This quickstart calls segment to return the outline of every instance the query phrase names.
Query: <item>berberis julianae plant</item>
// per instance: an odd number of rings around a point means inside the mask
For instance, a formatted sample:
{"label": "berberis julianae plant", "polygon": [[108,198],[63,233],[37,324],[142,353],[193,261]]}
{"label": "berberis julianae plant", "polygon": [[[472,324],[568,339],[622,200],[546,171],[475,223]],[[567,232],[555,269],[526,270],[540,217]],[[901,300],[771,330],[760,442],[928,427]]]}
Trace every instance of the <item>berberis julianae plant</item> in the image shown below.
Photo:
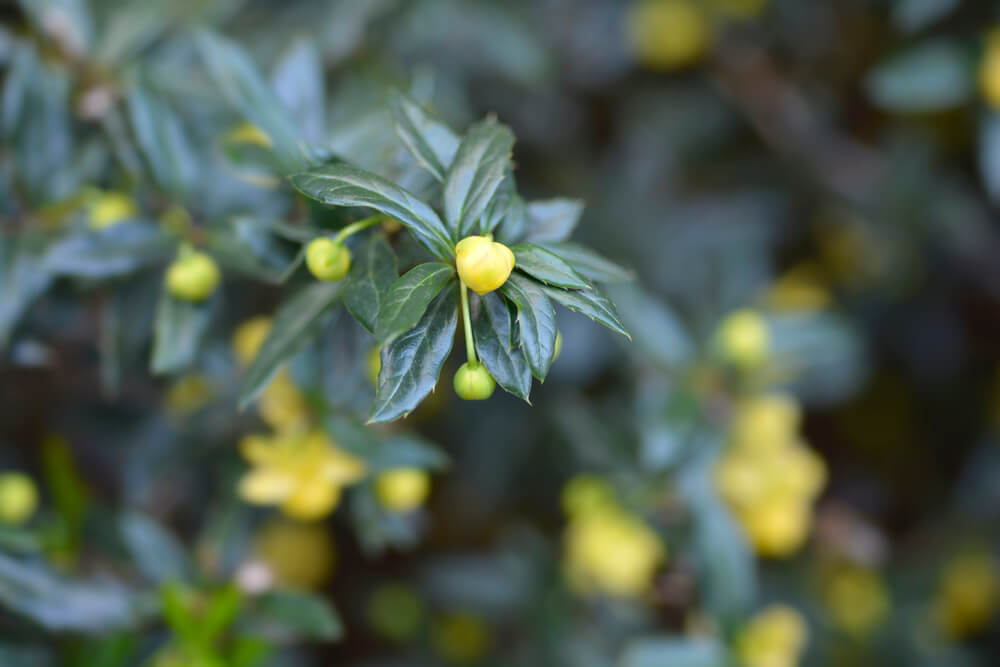
{"label": "berberis julianae plant", "polygon": [[[407,415],[436,386],[442,366],[450,353],[461,314],[467,358],[454,377],[455,391],[464,399],[488,399],[495,384],[528,401],[533,376],[544,381],[556,353],[557,329],[553,302],[580,312],[627,336],[614,306],[593,283],[608,278],[608,263],[591,250],[566,242],[582,210],[577,202],[562,200],[526,202],[517,193],[512,172],[513,133],[491,117],[475,125],[461,138],[407,97],[397,93],[392,106],[398,136],[430,177],[420,196],[381,176],[337,160],[290,176],[295,189],[323,205],[379,212],[344,227],[331,238],[317,237],[306,248],[306,263],[315,277],[323,281],[344,280],[340,295],[356,319],[373,334],[382,352],[371,422],[385,422]],[[396,278],[396,257],[382,224],[398,220],[422,247],[409,270]],[[349,271],[353,259],[346,244],[350,236],[370,228],[377,229],[362,246],[364,257]]]}

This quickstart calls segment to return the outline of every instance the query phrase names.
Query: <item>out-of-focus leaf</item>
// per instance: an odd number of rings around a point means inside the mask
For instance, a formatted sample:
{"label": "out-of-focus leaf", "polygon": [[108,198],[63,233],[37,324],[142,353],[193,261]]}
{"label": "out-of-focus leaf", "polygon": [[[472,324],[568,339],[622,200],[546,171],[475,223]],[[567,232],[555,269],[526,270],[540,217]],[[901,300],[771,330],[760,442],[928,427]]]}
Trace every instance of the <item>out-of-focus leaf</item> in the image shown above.
{"label": "out-of-focus leaf", "polygon": [[438,181],[444,181],[446,173],[453,161],[460,142],[459,138],[451,129],[424,110],[419,104],[402,93],[396,92],[391,99],[391,107],[397,133],[419,164],[433,175]]}
{"label": "out-of-focus leaf", "polygon": [[460,143],[445,177],[443,195],[445,217],[452,239],[457,241],[471,233],[486,209],[510,165],[514,137],[510,129],[491,120],[486,120],[471,127]]}
{"label": "out-of-focus leaf", "polygon": [[553,306],[537,283],[517,275],[512,275],[502,288],[503,293],[516,305],[518,313],[517,317],[522,351],[531,368],[533,375],[543,381],[553,361],[557,331],[556,320]]}
{"label": "out-of-focus leaf", "polygon": [[595,287],[584,290],[566,290],[546,285],[542,283],[537,283],[548,297],[560,304],[570,309],[578,312],[609,328],[627,337],[631,338],[620,318],[613,303]]}
{"label": "out-of-focus leaf", "polygon": [[444,223],[430,207],[414,195],[377,175],[342,163],[326,165],[312,171],[299,173],[291,177],[292,184],[306,196],[329,206],[355,206],[372,208],[398,220],[409,229],[434,256],[445,261],[453,256],[453,244]]}
{"label": "out-of-focus leaf", "polygon": [[531,242],[540,242],[544,241],[559,242],[569,238],[576,226],[583,211],[583,202],[575,199],[560,199],[527,202],[526,206],[527,226],[525,240]]}
{"label": "out-of-focus leaf", "polygon": [[480,307],[472,323],[479,359],[501,387],[528,402],[531,386],[532,371],[525,356],[520,349],[512,344],[514,322],[504,300],[494,293],[488,293],[480,297]]}
{"label": "out-of-focus leaf", "polygon": [[119,532],[136,568],[152,582],[159,583],[170,581],[187,582],[193,572],[183,545],[161,525],[149,517],[135,511],[131,511],[121,516],[118,522]]}
{"label": "out-of-focus leaf", "polygon": [[273,235],[268,226],[252,218],[240,216],[230,219],[226,226],[214,229],[209,233],[207,247],[213,256],[225,267],[248,276],[274,284],[278,284],[287,280],[301,262],[302,257],[296,244],[287,242]]}
{"label": "out-of-focus leaf", "polygon": [[38,60],[37,53],[33,45],[29,43],[16,43],[13,57],[7,69],[0,106],[0,126],[4,136],[11,137],[17,128],[21,117],[33,78],[38,67]]}
{"label": "out-of-focus leaf", "polygon": [[978,148],[979,165],[984,185],[991,199],[995,202],[1000,202],[1000,114],[990,113],[980,123],[980,134]]}
{"label": "out-of-focus leaf", "polygon": [[835,315],[822,313],[777,315],[769,318],[771,354],[783,364],[793,392],[805,401],[815,404],[829,404],[848,398],[862,386],[867,376],[866,352],[857,334],[846,320]]}
{"label": "out-of-focus leaf", "polygon": [[630,281],[635,277],[631,272],[606,259],[589,248],[570,242],[540,242],[539,245],[553,252],[569,264],[576,272],[593,281],[603,283],[621,283]]}
{"label": "out-of-focus leaf", "polygon": [[377,390],[370,421],[375,422],[391,421],[410,412],[435,387],[441,368],[451,349],[458,318],[458,310],[454,295],[445,290],[432,302],[417,325],[382,349],[380,370]]}
{"label": "out-of-focus leaf", "polygon": [[933,23],[947,15],[959,5],[960,0],[896,0],[893,7],[892,18],[895,25],[905,32],[915,32]]}
{"label": "out-of-focus leaf", "polygon": [[342,624],[334,608],[323,598],[308,593],[288,590],[277,590],[263,594],[256,599],[251,610],[253,621],[266,634],[277,634],[289,637],[325,641],[333,641],[339,639],[343,633]]}
{"label": "out-of-focus leaf", "polygon": [[64,632],[100,633],[130,627],[143,621],[144,615],[135,594],[113,580],[72,580],[57,575],[38,563],[18,560],[0,553],[0,603],[9,610],[28,618],[51,631]]}
{"label": "out-of-focus leaf", "polygon": [[134,220],[124,222],[99,230],[85,230],[62,237],[47,249],[42,259],[41,270],[52,275],[91,279],[105,279],[125,275],[165,260],[174,249],[175,242],[163,232],[159,226],[145,221]]}
{"label": "out-of-focus leaf", "polygon": [[136,140],[155,183],[174,195],[182,195],[187,192],[198,177],[199,165],[187,135],[177,114],[161,99],[139,82],[132,82],[127,91],[129,117]]}
{"label": "out-of-focus leaf", "polygon": [[238,45],[207,29],[197,32],[196,43],[214,84],[230,105],[240,112],[246,119],[259,128],[268,136],[285,172],[290,173],[306,167],[310,160],[300,138],[300,134],[290,115],[263,78],[249,55]]}
{"label": "out-of-focus leaf", "polygon": [[609,293],[633,337],[635,342],[644,354],[667,368],[676,368],[689,362],[695,353],[695,346],[684,326],[672,309],[637,286],[629,285],[609,289]]}
{"label": "out-of-focus leaf", "polygon": [[528,274],[538,280],[551,285],[568,289],[589,289],[589,283],[573,270],[574,269],[556,254],[542,247],[531,244],[520,244],[510,247],[515,256],[515,268]]}
{"label": "out-of-focus leaf", "polygon": [[301,38],[294,41],[278,62],[272,75],[272,84],[278,98],[287,108],[304,138],[311,143],[321,143],[324,138],[325,88],[320,53],[311,39]]}
{"label": "out-of-focus leaf", "polygon": [[211,323],[214,298],[202,303],[194,303],[173,298],[164,288],[159,301],[155,318],[153,349],[151,363],[151,371],[156,374],[174,373],[192,363],[196,358],[204,338]]}
{"label": "out-of-focus leaf", "polygon": [[82,56],[89,50],[93,37],[93,20],[87,0],[20,0],[19,4],[36,25],[37,29],[58,44],[64,50],[75,56]]}
{"label": "out-of-focus leaf", "polygon": [[29,198],[35,203],[46,203],[68,197],[77,188],[79,176],[74,159],[75,142],[70,114],[70,76],[65,68],[54,64],[45,64],[33,68],[11,144],[18,168],[19,180]]}
{"label": "out-of-focus leaf", "polygon": [[371,333],[375,332],[384,298],[398,276],[398,272],[395,255],[382,235],[373,234],[353,257],[351,270],[346,280],[345,305],[358,321]]}
{"label": "out-of-focus leaf", "polygon": [[316,282],[302,289],[295,295],[284,302],[275,317],[268,336],[244,376],[240,386],[239,402],[242,409],[255,399],[281,365],[293,354],[318,330],[331,307],[343,296],[343,282]]}
{"label": "out-of-focus leaf", "polygon": [[876,106],[887,111],[917,113],[939,111],[956,107],[968,101],[974,90],[973,61],[960,45],[948,41],[936,41],[926,43],[900,54],[881,64],[868,74],[865,85],[870,99]]}
{"label": "out-of-focus leaf", "polygon": [[689,639],[674,637],[651,637],[632,640],[627,645],[617,667],[725,667],[729,664],[725,648],[715,640],[707,639]]}
{"label": "out-of-focus leaf", "polygon": [[482,218],[485,224],[481,231],[489,233],[495,232],[496,237],[502,242],[512,245],[523,237],[527,222],[526,204],[522,198],[514,192],[513,176],[509,175],[500,186],[496,195]]}
{"label": "out-of-focus leaf", "polygon": [[450,463],[448,456],[435,445],[415,435],[404,434],[387,437],[379,436],[371,429],[353,420],[338,416],[332,416],[326,420],[325,425],[332,438],[341,446],[364,460],[368,471],[372,474],[389,469],[410,467],[431,470],[441,470],[447,468]]}
{"label": "out-of-focus leaf", "polygon": [[364,554],[373,558],[380,555],[390,548],[401,551],[410,550],[419,543],[420,533],[418,522],[412,513],[400,513],[388,511],[378,500],[371,483],[361,484],[351,495],[350,516]]}
{"label": "out-of-focus leaf", "polygon": [[15,327],[28,307],[51,284],[52,276],[45,271],[39,270],[41,253],[35,240],[27,237],[15,238],[0,234],[0,350],[5,348]]}
{"label": "out-of-focus leaf", "polygon": [[445,287],[451,280],[455,272],[451,266],[435,262],[430,262],[418,265],[395,280],[386,294],[378,315],[378,323],[375,336],[377,345],[382,346],[390,342],[416,325],[423,315],[429,304]]}
{"label": "out-of-focus leaf", "polygon": [[198,628],[200,638],[203,645],[211,645],[233,622],[240,611],[243,601],[242,594],[236,586],[230,584],[215,592],[212,596],[206,608],[199,621]]}

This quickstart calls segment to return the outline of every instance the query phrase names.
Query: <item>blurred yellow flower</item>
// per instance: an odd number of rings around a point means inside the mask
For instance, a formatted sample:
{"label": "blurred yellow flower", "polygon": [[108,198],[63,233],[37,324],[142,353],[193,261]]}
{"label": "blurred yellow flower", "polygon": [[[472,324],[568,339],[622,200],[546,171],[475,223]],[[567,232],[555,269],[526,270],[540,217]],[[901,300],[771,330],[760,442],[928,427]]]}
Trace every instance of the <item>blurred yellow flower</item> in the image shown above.
{"label": "blurred yellow flower", "polygon": [[294,518],[306,520],[320,518],[332,512],[339,503],[342,487],[358,482],[365,474],[364,462],[336,447],[325,433],[315,430],[310,432],[283,432],[270,436],[251,435],[244,438],[240,445],[241,453],[253,467],[240,481],[239,492],[242,498],[250,503],[279,505],[286,514]]}
{"label": "blurred yellow flower", "polygon": [[266,565],[275,582],[285,586],[306,590],[319,588],[330,579],[336,564],[336,549],[335,544],[327,528],[321,524],[295,522],[283,519],[268,522],[255,537],[253,549],[256,557]]}
{"label": "blurred yellow flower", "polygon": [[603,509],[615,506],[614,491],[608,482],[595,475],[584,474],[575,476],[563,488],[561,499],[563,508],[566,514],[571,517],[582,516]]}
{"label": "blurred yellow flower", "polygon": [[811,523],[811,509],[808,504],[792,499],[776,498],[750,508],[737,510],[737,515],[751,543],[759,555],[777,558],[787,556],[801,548],[808,536]]}
{"label": "blurred yellow flower", "polygon": [[391,511],[399,513],[406,513],[411,512],[419,507],[424,503],[430,492],[430,476],[426,471],[416,468],[396,468],[379,473],[375,479],[375,495],[382,506]]}
{"label": "blurred yellow flower", "polygon": [[12,472],[0,473],[0,523],[11,525],[21,525],[28,521],[35,512],[38,504],[38,492],[34,482],[26,473]]}
{"label": "blurred yellow flower", "polygon": [[951,636],[960,638],[974,635],[982,631],[992,620],[1000,604],[1000,571],[994,558],[987,553],[974,552],[960,555],[947,565],[940,586],[938,598],[935,605],[936,618],[944,631]]}
{"label": "blurred yellow flower", "polygon": [[422,625],[426,612],[423,603],[414,590],[404,584],[390,583],[379,586],[370,597],[365,611],[370,625],[380,635],[396,642],[401,642],[413,639]]}
{"label": "blurred yellow flower", "polygon": [[626,29],[628,42],[637,60],[648,68],[659,70],[674,70],[697,63],[705,56],[712,38],[708,17],[699,5],[691,0],[639,0],[630,9],[626,18]]}
{"label": "blurred yellow flower", "polygon": [[138,211],[134,201],[131,197],[121,192],[110,191],[96,194],[88,205],[88,222],[91,228],[98,230],[104,229],[136,216]]}
{"label": "blurred yellow flower", "polygon": [[728,315],[721,323],[716,333],[716,346],[723,359],[728,363],[747,369],[758,366],[767,359],[770,343],[770,336],[766,320],[759,312],[749,309],[740,309]]}
{"label": "blurred yellow flower", "polygon": [[432,631],[432,642],[438,654],[448,662],[458,664],[470,664],[480,661],[490,650],[491,639],[489,630],[485,623],[478,617],[468,613],[451,613],[439,619],[434,623]]}
{"label": "blurred yellow flower", "polygon": [[174,382],[167,390],[164,400],[167,413],[176,418],[182,418],[191,415],[207,404],[213,394],[213,388],[211,380],[207,376],[199,374],[191,374],[183,377]]}
{"label": "blurred yellow flower", "polygon": [[828,307],[831,301],[831,295],[818,268],[811,264],[801,264],[787,271],[772,284],[765,294],[765,301],[768,308],[775,311],[816,311]]}
{"label": "blurred yellow flower", "polygon": [[823,584],[822,591],[822,598],[829,615],[835,627],[848,634],[857,638],[864,638],[873,632],[886,618],[890,609],[890,598],[882,577],[875,571],[863,568],[842,566],[835,569]]}
{"label": "blurred yellow flower", "polygon": [[1000,109],[1000,31],[994,30],[988,37],[983,58],[980,65],[979,74],[980,88],[984,99],[989,106],[995,109]]}
{"label": "blurred yellow flower", "polygon": [[310,415],[309,406],[305,396],[294,382],[290,373],[287,368],[281,368],[262,392],[258,400],[258,411],[263,421],[276,430],[302,429],[307,425]]}
{"label": "blurred yellow flower", "polygon": [[764,454],[782,450],[797,440],[801,414],[801,410],[798,403],[793,397],[782,394],[764,394],[742,400],[736,408],[731,429],[733,445],[743,450]]}
{"label": "blurred yellow flower", "polygon": [[245,321],[239,325],[232,336],[231,347],[239,365],[244,368],[255,358],[261,346],[269,333],[272,324],[271,319],[265,316],[256,316]]}
{"label": "blurred yellow flower", "polygon": [[744,667],[796,667],[808,641],[808,627],[803,617],[796,609],[783,605],[771,605],[755,615],[737,637],[735,647],[740,664]]}

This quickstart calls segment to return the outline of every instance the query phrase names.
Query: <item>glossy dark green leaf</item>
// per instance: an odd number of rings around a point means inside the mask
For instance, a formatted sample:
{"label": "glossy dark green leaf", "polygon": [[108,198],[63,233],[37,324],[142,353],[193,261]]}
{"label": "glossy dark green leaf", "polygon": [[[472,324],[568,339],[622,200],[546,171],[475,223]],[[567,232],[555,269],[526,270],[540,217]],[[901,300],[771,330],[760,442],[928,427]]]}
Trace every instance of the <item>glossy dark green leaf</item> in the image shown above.
{"label": "glossy dark green leaf", "polygon": [[433,175],[438,181],[444,181],[448,168],[452,163],[461,140],[450,128],[427,112],[416,102],[404,94],[397,92],[392,95],[390,103],[397,133],[419,164]]}
{"label": "glossy dark green leaf", "polygon": [[165,190],[176,195],[185,194],[197,179],[199,165],[187,135],[176,113],[162,100],[140,83],[134,82],[128,87],[126,95],[131,126],[138,146],[155,183]]}
{"label": "glossy dark green leaf", "polygon": [[371,333],[375,332],[383,301],[398,275],[396,257],[383,236],[374,233],[353,256],[351,270],[346,280],[345,305],[358,321],[363,326]]}
{"label": "glossy dark green leaf", "polygon": [[248,121],[259,128],[270,138],[273,148],[286,172],[294,172],[307,166],[310,161],[301,141],[301,136],[290,115],[265,80],[249,55],[237,44],[208,29],[201,29],[196,36],[196,43],[203,61],[215,87],[232,107],[242,114]]}
{"label": "glossy dark green leaf", "polygon": [[666,636],[634,639],[627,644],[620,661],[616,664],[620,667],[725,667],[729,664],[725,647],[714,639],[694,638],[690,639]]}
{"label": "glossy dark green leaf", "polygon": [[370,421],[375,422],[391,421],[405,415],[415,408],[435,386],[443,364],[451,349],[458,320],[457,295],[448,290],[439,294],[430,305],[417,325],[383,348],[381,355],[381,369]]}
{"label": "glossy dark green leaf", "polygon": [[613,303],[601,292],[596,287],[586,290],[566,290],[538,283],[549,298],[570,309],[581,313],[614,331],[631,338],[620,318]]}
{"label": "glossy dark green leaf", "polygon": [[119,533],[126,548],[130,555],[132,564],[148,579],[154,583],[163,583],[169,581],[183,582],[189,580],[193,571],[183,546],[174,535],[153,519],[136,511],[131,511],[121,516],[118,522]]}
{"label": "glossy dark green leaf", "polygon": [[515,256],[515,268],[530,275],[536,279],[554,286],[570,289],[589,289],[589,283],[581,276],[566,262],[554,253],[542,247],[531,244],[520,244],[510,247]]}
{"label": "glossy dark green leaf", "polygon": [[382,346],[414,327],[421,318],[430,303],[442,290],[454,275],[454,270],[451,266],[436,262],[429,262],[418,265],[395,280],[385,295],[379,311],[375,337],[377,346]]}
{"label": "glossy dark green leaf", "polygon": [[529,202],[526,206],[527,226],[524,239],[531,242],[550,241],[562,241],[569,238],[576,226],[583,211],[583,202],[578,199],[555,199]]}
{"label": "glossy dark green leaf", "polygon": [[409,229],[420,242],[436,257],[446,261],[453,256],[453,243],[445,226],[433,209],[410,192],[373,173],[342,163],[326,164],[314,170],[293,175],[291,181],[295,188],[308,197],[329,206],[355,206],[372,208],[398,220]]}
{"label": "glossy dark green leaf", "polygon": [[100,230],[83,229],[76,233],[63,237],[48,248],[43,257],[43,270],[53,275],[92,279],[103,279],[125,275],[165,260],[174,250],[176,242],[166,235],[159,226],[148,222],[135,220],[123,222]]}
{"label": "glossy dark green leaf", "polygon": [[240,385],[239,404],[242,409],[253,401],[270,380],[281,365],[287,361],[322,325],[325,317],[334,304],[342,297],[344,290],[343,282],[316,282],[305,287],[283,303],[275,316],[268,336],[263,343],[257,355],[246,372]]}
{"label": "glossy dark green leaf", "polygon": [[502,291],[517,307],[517,322],[519,327],[521,347],[535,377],[543,381],[553,361],[557,331],[556,320],[553,306],[539,285],[533,281],[518,275],[512,275],[504,285]]}
{"label": "glossy dark green leaf", "polygon": [[176,372],[191,364],[196,358],[211,322],[214,298],[202,303],[194,303],[173,298],[164,289],[158,302],[154,326],[154,336],[151,369],[154,374],[163,374]]}
{"label": "glossy dark green leaf", "polygon": [[514,323],[509,310],[503,299],[493,292],[480,296],[478,313],[473,317],[473,329],[478,357],[499,385],[507,391],[527,401],[529,400],[532,376],[531,369],[521,349],[512,344]]}
{"label": "glossy dark green leaf", "polygon": [[291,115],[305,140],[314,143],[321,143],[325,137],[325,89],[323,67],[319,51],[314,41],[306,38],[297,38],[281,56],[271,77],[272,86],[281,102]]}
{"label": "glossy dark green leaf", "polygon": [[606,259],[594,251],[584,246],[570,242],[540,242],[539,245],[553,252],[565,261],[578,273],[591,281],[605,283],[619,283],[628,282],[634,279],[632,272]]}
{"label": "glossy dark green leaf", "polygon": [[510,165],[514,137],[510,129],[491,120],[486,120],[471,127],[461,142],[445,177],[443,193],[444,212],[452,239],[456,241],[471,233],[488,206]]}

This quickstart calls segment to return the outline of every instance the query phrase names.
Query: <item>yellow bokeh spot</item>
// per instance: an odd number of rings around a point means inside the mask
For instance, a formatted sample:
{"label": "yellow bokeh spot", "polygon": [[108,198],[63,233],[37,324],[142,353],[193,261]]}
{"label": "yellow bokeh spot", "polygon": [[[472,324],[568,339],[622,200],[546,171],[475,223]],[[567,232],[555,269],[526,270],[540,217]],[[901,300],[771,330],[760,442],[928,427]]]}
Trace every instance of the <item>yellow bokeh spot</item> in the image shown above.
{"label": "yellow bokeh spot", "polygon": [[190,374],[179,379],[170,386],[166,393],[164,401],[167,412],[175,418],[184,418],[195,413],[207,404],[213,395],[214,391],[212,382],[207,376],[199,374]]}
{"label": "yellow bokeh spot", "polygon": [[753,617],[736,639],[736,653],[741,667],[796,667],[808,641],[808,627],[803,617],[796,609],[783,605],[771,605]]}
{"label": "yellow bokeh spot", "polygon": [[491,639],[488,627],[479,617],[466,613],[452,613],[437,619],[433,626],[432,639],[435,650],[448,662],[458,664],[469,664],[477,662],[486,656],[490,649]]}
{"label": "yellow bokeh spot", "polygon": [[770,345],[770,336],[766,320],[759,312],[749,309],[741,309],[730,314],[722,321],[716,333],[716,346],[724,361],[746,369],[758,366],[767,359]]}
{"label": "yellow bokeh spot", "polygon": [[384,471],[375,478],[375,495],[382,506],[391,511],[399,513],[408,513],[418,508],[424,503],[430,492],[430,476],[426,471],[415,468],[400,468]]}
{"label": "yellow bokeh spot", "polygon": [[766,394],[742,400],[737,406],[733,417],[732,432],[733,445],[743,450],[761,453],[780,451],[796,441],[798,437],[798,430],[801,419],[801,410],[798,403],[793,397],[782,394]]}
{"label": "yellow bokeh spot", "polygon": [[391,584],[380,585],[370,597],[366,609],[368,622],[376,633],[395,642],[402,642],[414,639],[424,621],[426,613],[423,602],[411,588],[402,584]]}
{"label": "yellow bokeh spot", "polygon": [[673,70],[694,64],[703,59],[711,43],[711,27],[707,16],[699,4],[690,0],[639,0],[628,12],[626,23],[628,41],[636,59],[645,66],[657,70]]}
{"label": "yellow bokeh spot", "polygon": [[1000,604],[1000,571],[994,558],[987,553],[973,552],[961,555],[948,564],[943,575],[935,607],[936,617],[942,628],[948,635],[959,638],[975,635],[985,629],[995,615]]}
{"label": "yellow bokeh spot", "polygon": [[291,430],[304,428],[309,420],[310,413],[308,403],[305,396],[295,383],[288,369],[283,367],[275,375],[262,392],[258,400],[258,411],[263,421],[276,430]]}
{"label": "yellow bokeh spot", "polygon": [[317,589],[330,579],[336,564],[336,546],[328,530],[322,524],[302,523],[279,519],[267,523],[256,536],[253,549],[256,557],[267,566],[276,583],[285,586],[304,590]]}
{"label": "yellow bokeh spot", "polygon": [[882,577],[875,571],[853,567],[839,567],[831,573],[823,585],[822,596],[826,608],[835,627],[856,638],[864,638],[878,628],[888,615],[890,608],[890,598]]}
{"label": "yellow bokeh spot", "polygon": [[21,525],[28,521],[35,512],[38,504],[38,491],[32,478],[22,472],[5,472],[0,474],[0,523],[11,525]]}
{"label": "yellow bokeh spot", "polygon": [[614,492],[610,484],[603,479],[595,475],[584,474],[576,476],[567,483],[562,492],[561,500],[564,511],[571,517],[582,516],[600,510],[615,506]]}
{"label": "yellow bokeh spot", "polygon": [[817,267],[809,264],[802,264],[791,269],[781,276],[767,291],[765,295],[765,301],[768,308],[775,311],[796,312],[810,312],[824,309],[830,305],[831,296]]}
{"label": "yellow bokeh spot", "polygon": [[229,132],[225,137],[226,143],[238,143],[254,145],[263,148],[272,148],[272,141],[268,134],[264,132],[261,128],[248,122],[244,122]]}
{"label": "yellow bokeh spot", "polygon": [[986,103],[994,109],[1000,109],[1000,32],[995,31],[988,36],[986,47],[979,71],[979,80],[981,92]]}
{"label": "yellow bokeh spot", "polygon": [[239,365],[244,368],[255,358],[262,344],[269,334],[272,322],[270,318],[265,316],[256,316],[245,321],[239,325],[232,336],[231,347]]}
{"label": "yellow bokeh spot", "polygon": [[88,222],[91,228],[98,230],[104,229],[136,216],[137,208],[133,199],[129,196],[120,192],[109,191],[96,194],[88,206]]}

